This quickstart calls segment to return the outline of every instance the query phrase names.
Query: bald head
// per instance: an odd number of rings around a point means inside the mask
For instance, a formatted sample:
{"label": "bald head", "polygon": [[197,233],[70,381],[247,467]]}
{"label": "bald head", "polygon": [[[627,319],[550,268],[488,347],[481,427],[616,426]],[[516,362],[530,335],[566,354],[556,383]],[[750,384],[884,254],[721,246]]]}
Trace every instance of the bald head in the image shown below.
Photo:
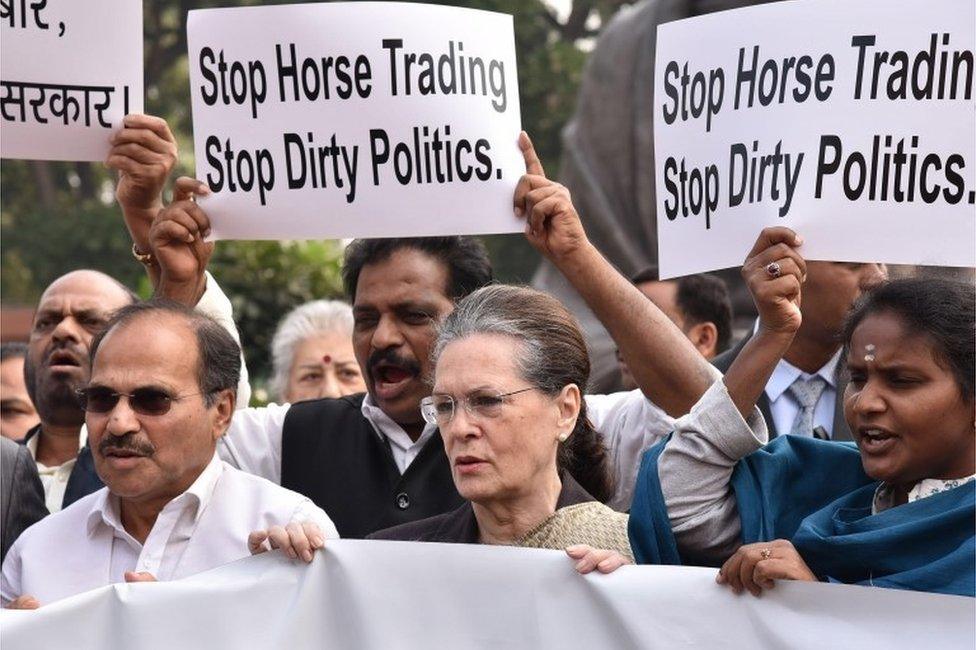
{"label": "bald head", "polygon": [[87,269],[81,269],[66,273],[53,281],[42,294],[39,305],[39,309],[49,295],[67,292],[72,293],[84,293],[102,299],[108,304],[116,305],[113,310],[138,301],[138,297],[128,288],[117,280],[106,274],[99,271]]}
{"label": "bald head", "polygon": [[106,274],[92,270],[77,270],[61,276],[49,285],[42,295],[34,318],[25,368],[27,388],[41,418],[42,424],[61,426],[82,426],[83,414],[78,406],[74,391],[88,382],[90,372],[89,347],[93,336],[101,330],[115,311],[137,301],[137,297],[123,285]]}

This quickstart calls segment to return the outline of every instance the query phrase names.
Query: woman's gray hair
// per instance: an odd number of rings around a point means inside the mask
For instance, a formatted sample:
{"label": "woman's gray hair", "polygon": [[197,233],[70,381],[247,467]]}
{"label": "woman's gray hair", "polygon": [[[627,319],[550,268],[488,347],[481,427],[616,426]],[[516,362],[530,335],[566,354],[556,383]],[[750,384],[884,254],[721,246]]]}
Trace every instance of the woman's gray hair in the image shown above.
{"label": "woman's gray hair", "polygon": [[[458,302],[456,308],[441,325],[432,355],[433,368],[447,344],[477,334],[501,335],[517,341],[520,347],[516,360],[517,370],[526,382],[548,395],[554,395],[570,384],[576,384],[582,393],[586,388],[590,371],[590,363],[585,340],[577,321],[561,302],[549,295],[530,288],[498,284],[479,289]],[[613,483],[609,466],[609,458],[601,436],[593,428],[587,417],[585,400],[583,400],[574,430],[568,440],[560,446],[557,461],[560,470],[568,471],[596,500],[605,501],[612,497]]]}
{"label": "woman's gray hair", "polygon": [[510,337],[520,342],[520,350],[516,362],[518,371],[526,381],[547,394],[554,394],[566,386],[548,368],[545,341],[553,341],[557,335],[565,334],[567,325],[579,328],[574,318],[566,312],[563,319],[541,317],[538,309],[519,309],[519,300],[527,294],[537,294],[532,297],[551,304],[534,306],[564,309],[558,301],[550,296],[527,288],[498,284],[480,289],[458,303],[455,309],[441,325],[433,352],[433,368],[443,350],[449,343],[477,334],[492,334]]}
{"label": "woman's gray hair", "polygon": [[353,317],[351,308],[347,303],[336,300],[317,300],[303,304],[289,312],[280,322],[271,343],[273,370],[269,388],[275,399],[281,401],[287,386],[294,359],[295,350],[301,342],[312,336],[333,332],[351,338],[353,326]]}

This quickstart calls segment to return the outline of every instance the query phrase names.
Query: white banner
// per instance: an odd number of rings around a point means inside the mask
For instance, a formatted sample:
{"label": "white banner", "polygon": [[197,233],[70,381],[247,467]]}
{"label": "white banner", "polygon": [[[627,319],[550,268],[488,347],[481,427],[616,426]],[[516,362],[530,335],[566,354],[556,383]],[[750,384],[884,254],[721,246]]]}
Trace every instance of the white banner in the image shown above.
{"label": "white banner", "polygon": [[600,649],[635,648],[671,650],[677,648],[906,649],[971,650],[976,642],[976,599],[833,584],[782,582],[761,597],[737,596],[714,582],[715,570],[684,567],[628,566],[610,575],[579,576],[563,552],[486,546],[357,541],[332,541],[309,567],[275,553],[247,559],[181,581],[109,586],[28,612],[4,611],[0,617],[3,650],[138,648],[142,650],[196,650],[261,648],[412,649],[467,648],[540,650],[554,648]]}
{"label": "white banner", "polygon": [[80,161],[102,161],[106,159],[113,130],[127,113],[141,113],[143,109],[143,33],[141,0],[1,0],[0,5],[0,110],[3,134],[0,155],[4,158]]}
{"label": "white banner", "polygon": [[658,30],[655,70],[655,155],[659,260],[663,278],[740,265],[763,226],[785,225],[799,232],[807,239],[801,252],[809,259],[965,266],[976,266],[976,127],[973,90],[976,4],[970,0],[893,1],[889,0],[799,0],[722,12],[661,25]]}
{"label": "white banner", "polygon": [[188,14],[188,42],[197,177],[216,193],[200,202],[210,215],[215,238],[256,239],[415,236],[515,232],[523,229],[512,213],[512,193],[525,168],[517,143],[520,115],[512,16],[490,12],[419,4],[357,2],[198,10]]}

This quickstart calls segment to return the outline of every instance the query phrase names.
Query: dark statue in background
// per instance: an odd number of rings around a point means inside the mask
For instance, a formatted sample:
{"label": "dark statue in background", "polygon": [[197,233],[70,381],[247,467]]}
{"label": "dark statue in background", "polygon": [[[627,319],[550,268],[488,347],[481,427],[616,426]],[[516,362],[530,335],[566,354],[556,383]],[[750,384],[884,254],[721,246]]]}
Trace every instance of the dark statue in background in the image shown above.
{"label": "dark statue in background", "polygon": [[[669,21],[756,4],[755,0],[647,0],[620,10],[603,30],[586,67],[575,113],[562,132],[563,149],[559,181],[569,188],[591,240],[627,277],[657,266],[656,214],[653,125],[654,64],[657,26]],[[620,384],[612,340],[578,295],[549,263],[540,265],[532,284],[559,297],[576,315],[585,331],[593,362],[591,389],[598,393],[613,390]],[[718,273],[728,283],[739,330],[750,323],[756,311],[736,269]]]}

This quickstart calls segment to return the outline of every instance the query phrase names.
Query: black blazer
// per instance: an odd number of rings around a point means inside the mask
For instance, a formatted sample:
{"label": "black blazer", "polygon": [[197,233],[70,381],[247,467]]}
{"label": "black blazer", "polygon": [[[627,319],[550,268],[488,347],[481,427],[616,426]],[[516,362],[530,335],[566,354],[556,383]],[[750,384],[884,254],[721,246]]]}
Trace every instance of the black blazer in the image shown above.
{"label": "black blazer", "polygon": [[[832,426],[832,440],[839,441],[849,441],[854,440],[843,412],[843,396],[846,386],[846,375],[843,371],[843,358],[837,367],[836,386],[837,395]],[[737,345],[714,358],[711,363],[724,374],[747,343],[751,339],[752,331],[737,344]],[[757,401],[757,405],[767,424],[770,440],[781,433],[777,431],[771,414],[770,403],[764,390]]]}
{"label": "black blazer", "polygon": [[[87,444],[79,451],[76,461],[69,478],[62,503],[62,508],[66,508],[76,501],[103,488],[104,484],[95,471],[91,448]],[[21,442],[25,443],[40,432],[40,424],[30,430]]]}
{"label": "black blazer", "polygon": [[6,438],[0,438],[0,513],[2,517],[0,524],[0,563],[5,557],[7,552],[13,543],[22,532],[48,514],[45,504],[44,491],[33,460],[27,449]]}
{"label": "black blazer", "polygon": [[[378,531],[367,536],[366,539],[433,542],[478,544],[480,539],[478,525],[470,502],[465,502],[462,506],[450,512]],[[562,487],[556,506],[557,510],[568,506],[597,500],[588,493],[567,473],[562,473],[561,477]]]}

